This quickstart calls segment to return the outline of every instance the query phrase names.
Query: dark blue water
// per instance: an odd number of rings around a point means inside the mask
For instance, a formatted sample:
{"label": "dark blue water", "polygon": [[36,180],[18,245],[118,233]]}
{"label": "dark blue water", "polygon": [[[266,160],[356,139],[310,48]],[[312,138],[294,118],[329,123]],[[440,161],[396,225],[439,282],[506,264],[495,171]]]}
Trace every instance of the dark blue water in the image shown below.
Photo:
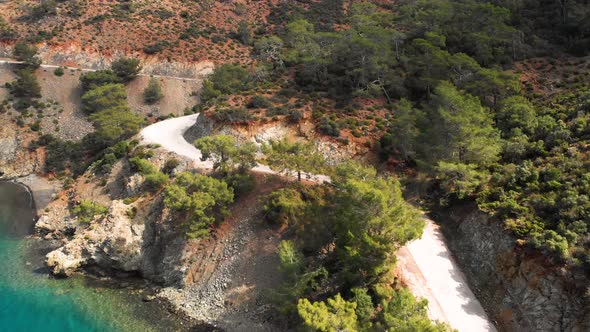
{"label": "dark blue water", "polygon": [[0,182],[0,331],[46,332],[61,331],[132,331],[177,330],[173,323],[161,319],[147,308],[148,304],[144,304],[127,289],[117,289],[92,285],[87,278],[79,277],[67,279],[53,279],[44,270],[38,240],[24,238],[32,229],[34,219],[29,195],[26,189],[13,183]]}

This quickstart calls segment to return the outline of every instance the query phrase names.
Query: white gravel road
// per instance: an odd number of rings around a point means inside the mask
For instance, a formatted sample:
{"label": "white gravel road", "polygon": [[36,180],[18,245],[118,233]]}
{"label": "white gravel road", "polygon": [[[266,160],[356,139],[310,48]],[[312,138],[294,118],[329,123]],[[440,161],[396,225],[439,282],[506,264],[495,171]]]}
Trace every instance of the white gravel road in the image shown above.
{"label": "white gravel road", "polygon": [[[212,169],[213,165],[211,161],[201,161],[202,154],[198,149],[184,139],[183,135],[189,128],[195,124],[200,114],[196,114],[168,119],[149,126],[143,129],[140,133],[143,143],[148,144],[160,144],[164,149],[189,158],[195,161],[195,167],[203,169]],[[311,175],[303,173],[303,178],[318,182],[324,182],[329,181],[329,177],[321,175]],[[278,174],[265,165],[257,164],[253,171],[269,174]],[[297,177],[295,173],[286,175],[293,177]]]}
{"label": "white gravel road", "polygon": [[[398,256],[400,270],[405,281],[412,292],[417,296],[425,298],[429,301],[429,307],[428,314],[431,319],[449,323],[454,328],[462,332],[496,331],[478,300],[470,289],[463,274],[453,258],[437,225],[427,218],[427,225],[421,238],[410,243],[400,250]],[[157,144],[169,151],[193,159],[197,168],[211,169],[213,164],[209,161],[201,161],[201,152],[183,138],[183,134],[196,123],[199,114],[192,115],[169,119],[156,123],[145,128],[141,132],[142,142],[146,144]],[[277,173],[263,165],[259,165],[252,170],[259,172],[272,174]],[[330,181],[327,176],[312,176],[311,181]]]}
{"label": "white gravel road", "polygon": [[431,220],[425,217],[426,227],[421,238],[408,244],[398,252],[398,267],[406,284],[415,296],[426,298],[429,302],[428,314],[431,319],[449,323],[452,327],[462,332],[496,331],[483,308],[469,287],[464,275],[452,256],[446,244],[445,239],[438,226]]}

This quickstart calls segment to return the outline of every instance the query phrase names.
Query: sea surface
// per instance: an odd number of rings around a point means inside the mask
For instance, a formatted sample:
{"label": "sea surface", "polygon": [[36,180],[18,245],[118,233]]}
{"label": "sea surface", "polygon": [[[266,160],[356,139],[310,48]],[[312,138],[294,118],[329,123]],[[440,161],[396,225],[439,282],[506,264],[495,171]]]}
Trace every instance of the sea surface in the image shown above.
{"label": "sea surface", "polygon": [[127,288],[108,286],[96,280],[80,276],[67,279],[55,279],[48,274],[43,264],[43,257],[47,250],[43,248],[42,241],[26,237],[32,232],[34,224],[34,212],[32,198],[26,188],[10,182],[0,182],[0,331],[12,332],[97,331],[168,331],[183,330],[179,321],[166,312],[155,303],[143,303],[139,291]]}

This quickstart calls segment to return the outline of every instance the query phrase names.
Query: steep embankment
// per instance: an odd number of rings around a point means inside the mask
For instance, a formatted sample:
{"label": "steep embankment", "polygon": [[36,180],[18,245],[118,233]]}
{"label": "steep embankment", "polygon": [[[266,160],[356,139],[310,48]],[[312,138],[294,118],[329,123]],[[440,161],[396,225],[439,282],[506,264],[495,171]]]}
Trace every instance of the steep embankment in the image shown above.
{"label": "steep embankment", "polygon": [[590,331],[590,304],[585,294],[590,283],[582,271],[568,270],[552,263],[538,253],[530,252],[517,244],[514,237],[502,228],[502,223],[477,210],[474,206],[452,207],[444,217],[444,229],[452,249],[465,272],[491,316],[497,321],[500,328],[507,331]]}
{"label": "steep embankment", "polygon": [[[429,315],[432,319],[447,322],[461,331],[496,331],[479,302],[470,289],[460,269],[454,261],[442,235],[432,221],[428,220],[428,225],[422,238],[404,247],[401,252],[404,269],[403,273],[405,278],[414,281],[409,284],[411,290],[417,295],[428,299],[430,303]],[[196,167],[205,168],[211,168],[211,163],[200,161],[201,155],[200,151],[186,141],[184,137],[185,132],[194,126],[202,128],[204,134],[209,134],[211,126],[204,123],[206,119],[196,114],[188,116],[166,120],[145,128],[141,133],[144,143],[158,143],[166,150],[192,159]],[[273,173],[273,171],[259,164],[253,171],[268,173]],[[319,176],[315,179],[330,181],[326,176]]]}

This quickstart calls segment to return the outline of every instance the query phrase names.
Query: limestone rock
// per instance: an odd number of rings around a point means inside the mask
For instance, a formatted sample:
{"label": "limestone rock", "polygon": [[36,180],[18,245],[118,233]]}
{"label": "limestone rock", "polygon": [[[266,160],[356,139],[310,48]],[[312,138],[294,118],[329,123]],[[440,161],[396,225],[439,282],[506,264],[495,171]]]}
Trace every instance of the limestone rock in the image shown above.
{"label": "limestone rock", "polygon": [[[46,262],[54,273],[60,275],[69,275],[77,269],[85,265],[95,264],[105,268],[126,271],[138,271],[141,265],[142,257],[143,232],[145,227],[141,225],[133,225],[126,213],[129,207],[121,201],[113,201],[107,217],[97,221],[89,227],[76,233],[73,239],[64,246],[48,254]],[[48,224],[46,219],[42,219],[42,225]]]}
{"label": "limestone rock", "polygon": [[54,275],[61,276],[69,276],[81,266],[85,262],[86,258],[82,257],[81,250],[77,250],[71,251],[65,249],[61,249],[50,252],[46,257],[46,264],[50,267],[51,271]]}

